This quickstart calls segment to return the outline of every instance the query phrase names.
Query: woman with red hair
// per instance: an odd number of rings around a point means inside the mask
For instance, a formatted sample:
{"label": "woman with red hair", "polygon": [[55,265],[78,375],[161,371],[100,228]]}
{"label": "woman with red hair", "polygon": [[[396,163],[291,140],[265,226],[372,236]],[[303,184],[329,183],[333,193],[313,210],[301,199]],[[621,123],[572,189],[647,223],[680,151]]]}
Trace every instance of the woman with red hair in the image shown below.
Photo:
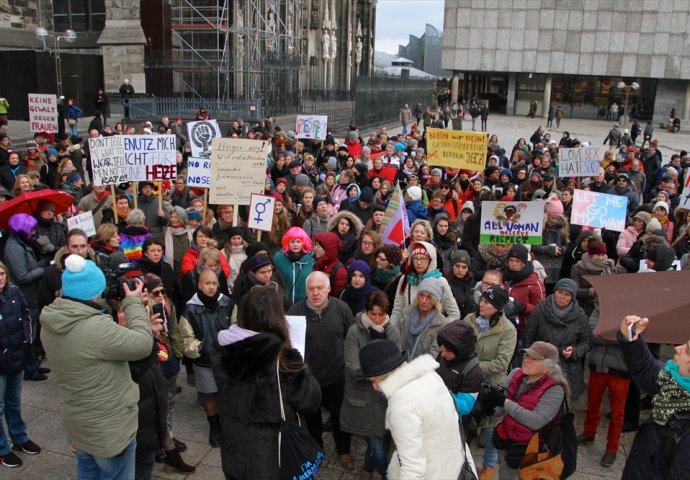
{"label": "woman with red hair", "polygon": [[293,304],[301,301],[306,298],[306,278],[312,271],[315,261],[311,254],[312,248],[312,242],[307,233],[301,227],[291,227],[282,238],[282,250],[275,254],[274,259],[275,266],[281,274],[284,281],[285,291],[287,296]]}

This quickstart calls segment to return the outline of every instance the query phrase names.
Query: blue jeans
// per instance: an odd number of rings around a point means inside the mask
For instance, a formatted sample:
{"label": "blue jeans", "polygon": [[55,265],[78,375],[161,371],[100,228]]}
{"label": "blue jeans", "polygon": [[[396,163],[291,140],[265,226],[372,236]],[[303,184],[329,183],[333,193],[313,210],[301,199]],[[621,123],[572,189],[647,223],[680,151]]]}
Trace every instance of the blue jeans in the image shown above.
{"label": "blue jeans", "polygon": [[69,125],[70,135],[71,136],[78,136],[78,128],[77,124],[73,125]]}
{"label": "blue jeans", "polygon": [[135,476],[135,466],[136,438],[134,438],[121,454],[115,457],[109,458],[98,457],[90,454],[80,449],[77,449],[77,476],[78,480],[134,480]]}
{"label": "blue jeans", "polygon": [[495,427],[482,427],[482,434],[484,437],[484,446],[483,467],[496,467],[498,458],[498,451],[494,446],[492,442],[492,438]]}
{"label": "blue jeans", "polygon": [[408,133],[408,124],[406,123],[402,123],[402,134],[405,135]]}
{"label": "blue jeans", "polygon": [[373,472],[375,468],[383,480],[386,480],[387,476],[386,475],[388,463],[383,444],[383,437],[371,437],[367,436],[365,438],[367,445],[362,469],[367,472]]}
{"label": "blue jeans", "polygon": [[[23,370],[17,373],[8,375],[0,375],[0,416],[4,414],[8,428],[10,438],[15,445],[26,443],[29,439],[25,422],[21,419],[21,389],[23,378]],[[5,455],[11,452],[11,447],[8,443],[3,427],[2,421],[0,418],[0,455]]]}

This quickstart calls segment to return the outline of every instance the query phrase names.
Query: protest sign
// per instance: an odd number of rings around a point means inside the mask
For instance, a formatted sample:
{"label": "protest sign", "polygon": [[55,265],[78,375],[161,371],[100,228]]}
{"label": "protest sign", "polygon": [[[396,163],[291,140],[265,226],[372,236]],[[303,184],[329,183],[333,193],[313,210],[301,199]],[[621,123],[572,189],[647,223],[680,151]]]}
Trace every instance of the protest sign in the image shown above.
{"label": "protest sign", "polygon": [[120,135],[116,135],[108,137],[89,138],[89,148],[92,167],[92,181],[95,186],[104,186],[124,183],[128,181],[128,171],[123,140],[124,136]]}
{"label": "protest sign", "polygon": [[211,153],[212,139],[218,137],[222,137],[217,120],[207,120],[187,123],[190,144],[193,157],[210,157]]}
{"label": "protest sign", "polygon": [[597,175],[600,167],[600,161],[603,157],[601,147],[582,147],[580,148],[559,148],[559,160],[558,165],[560,177],[587,177]]}
{"label": "protest sign", "polygon": [[523,202],[503,201],[483,201],[481,213],[480,244],[522,244],[541,245],[544,219],[544,201],[527,201]]}
{"label": "protest sign", "polygon": [[251,194],[264,191],[265,185],[267,158],[271,150],[271,145],[268,141],[231,138],[214,138],[212,147],[210,189],[210,203],[217,204],[250,205]]}
{"label": "protest sign", "polygon": [[30,93],[28,96],[28,102],[30,129],[31,132],[39,132],[58,133],[58,127],[57,96],[52,94],[34,94]]}
{"label": "protest sign", "polygon": [[410,227],[405,205],[400,187],[397,185],[395,190],[391,196],[382,221],[380,229],[382,242],[387,245],[392,245],[399,246],[403,244],[410,232]]}
{"label": "protest sign", "polygon": [[273,215],[275,204],[275,197],[256,194],[251,194],[248,223],[248,228],[265,231],[272,231]]}
{"label": "protest sign", "polygon": [[208,158],[200,158],[188,157],[188,172],[187,185],[190,187],[196,187],[209,188],[210,184],[211,166],[211,160]]}
{"label": "protest sign", "polygon": [[627,205],[628,200],[627,197],[575,189],[574,194],[572,207],[571,220],[571,224],[600,228],[622,232],[625,228]]}
{"label": "protest sign", "polygon": [[93,215],[91,211],[87,211],[80,214],[67,218],[68,231],[76,228],[80,229],[85,232],[88,237],[95,236],[96,234],[96,230],[93,218]]}
{"label": "protest sign", "polygon": [[303,138],[321,140],[325,140],[327,133],[327,116],[305,115],[298,115],[296,120],[295,133],[297,138]]}
{"label": "protest sign", "polygon": [[684,182],[684,186],[681,193],[679,207],[686,209],[690,209],[690,175],[687,175]]}
{"label": "protest sign", "polygon": [[428,128],[427,133],[427,148],[429,164],[478,171],[484,170],[486,162],[488,134],[483,132],[446,130],[447,129]]}
{"label": "protest sign", "polygon": [[174,180],[177,174],[176,161],[176,140],[174,135],[125,135],[123,139],[129,181],[135,181]]}

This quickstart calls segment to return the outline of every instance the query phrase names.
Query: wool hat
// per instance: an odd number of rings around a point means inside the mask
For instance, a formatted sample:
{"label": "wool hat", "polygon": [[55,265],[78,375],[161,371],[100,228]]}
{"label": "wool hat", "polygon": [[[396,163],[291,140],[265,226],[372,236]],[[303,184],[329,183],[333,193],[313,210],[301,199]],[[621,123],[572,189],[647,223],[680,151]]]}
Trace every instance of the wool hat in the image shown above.
{"label": "wool hat", "polygon": [[301,159],[297,158],[291,161],[288,167],[291,169],[296,167],[300,167],[302,166],[302,162]]}
{"label": "wool hat", "polygon": [[371,269],[365,261],[361,260],[356,260],[350,264],[347,270],[348,274],[348,277],[350,277],[357,271],[361,272],[365,277],[369,278],[371,273]]}
{"label": "wool hat", "polygon": [[527,249],[524,245],[520,244],[516,244],[511,247],[508,254],[507,259],[514,258],[519,259],[524,265],[528,264],[529,260],[529,253]]}
{"label": "wool hat", "polygon": [[425,255],[429,257],[431,257],[430,253],[427,250],[421,243],[417,243],[413,249],[410,253],[409,257],[410,259],[415,255]]}
{"label": "wool hat", "polygon": [[56,149],[55,148],[51,148],[47,150],[47,156],[53,156],[57,157],[58,155],[58,153]]}
{"label": "wool hat", "polygon": [[654,217],[653,217],[647,222],[646,229],[646,233],[651,233],[657,230],[661,230],[661,225],[658,219]]}
{"label": "wool hat", "polygon": [[359,197],[359,201],[367,203],[372,203],[374,198],[373,192],[372,188],[367,186],[362,189]]}
{"label": "wool hat", "polygon": [[278,178],[275,182],[276,186],[280,184],[284,184],[287,188],[288,184],[288,182],[286,178],[282,177],[280,178]]}
{"label": "wool hat", "polygon": [[574,300],[577,293],[577,285],[575,281],[569,278],[561,278],[556,284],[554,288],[554,292],[559,290],[567,292],[571,294]]}
{"label": "wool hat", "polygon": [[622,174],[617,175],[616,180],[620,180],[622,179],[626,181],[627,183],[631,183],[630,182],[629,176],[625,173],[620,173]]}
{"label": "wool hat", "polygon": [[318,195],[314,197],[313,202],[313,207],[315,208],[317,207],[319,203],[324,202],[328,203],[328,202],[327,198],[323,196]]}
{"label": "wool hat", "polygon": [[629,146],[626,150],[626,152],[635,152],[637,151],[636,147],[632,146]]}
{"label": "wool hat", "polygon": [[343,144],[344,145],[340,145],[337,150],[339,151],[348,152],[348,148],[347,146]]}
{"label": "wool hat", "polygon": [[495,285],[490,287],[482,293],[481,297],[490,303],[496,310],[501,311],[508,302],[509,300],[509,294],[501,286]]}
{"label": "wool hat", "polygon": [[272,264],[271,258],[265,255],[261,254],[262,255],[257,255],[253,256],[247,260],[246,267],[245,267],[247,272],[255,272],[264,266]]}
{"label": "wool hat", "polygon": [[386,339],[378,339],[370,342],[363,346],[359,352],[360,369],[357,369],[354,373],[357,378],[370,378],[385,374],[393,370],[402,364],[405,360],[405,353],[400,351],[393,341]]}
{"label": "wool hat", "polygon": [[5,187],[1,186],[0,187],[0,197],[5,197],[6,199],[10,199],[14,197],[12,195]]}
{"label": "wool hat", "polygon": [[543,178],[545,181],[548,180],[555,180],[555,176],[551,173],[550,172],[546,172],[543,176]]}
{"label": "wool hat", "polygon": [[435,278],[426,278],[421,281],[417,289],[418,293],[427,293],[434,297],[436,300],[440,301],[443,297],[444,289],[443,285],[439,279]]}
{"label": "wool hat", "polygon": [[335,157],[331,156],[332,157],[329,157],[326,163],[326,165],[328,168],[335,169],[337,166],[337,160]]}
{"label": "wool hat", "polygon": [[665,271],[670,269],[676,259],[675,252],[670,246],[664,245],[657,245],[649,250],[646,257],[654,262],[652,269],[655,271]]}
{"label": "wool hat", "polygon": [[240,236],[244,238],[244,232],[242,228],[243,227],[236,226],[232,226],[228,231],[228,237],[227,235],[228,241],[233,237],[236,236]]}
{"label": "wool hat", "polygon": [[191,221],[195,220],[197,221],[201,221],[202,217],[201,212],[200,212],[196,209],[192,207],[189,207],[186,211],[188,220]]}
{"label": "wool hat", "polygon": [[421,200],[422,198],[422,189],[418,186],[411,186],[407,188],[406,192],[410,199],[414,201],[415,200]]}
{"label": "wool hat", "polygon": [[538,148],[534,148],[532,151],[533,156],[543,156],[544,154],[543,150]]}
{"label": "wool hat", "polygon": [[438,168],[433,168],[430,173],[432,175],[442,175],[443,173],[442,169]]}
{"label": "wool hat", "polygon": [[44,211],[48,211],[48,210],[53,212],[55,211],[55,207],[54,203],[48,200],[44,199],[43,199],[39,201],[37,205],[36,212],[38,214],[42,213]]}
{"label": "wool hat", "polygon": [[141,192],[142,191],[144,187],[149,186],[152,188],[154,188],[154,183],[151,181],[141,181],[143,182],[139,182],[138,187],[139,192]]}
{"label": "wool hat", "polygon": [[450,258],[451,262],[451,267],[458,263],[464,263],[469,267],[471,264],[471,258],[469,254],[466,250],[457,250],[452,253]]}
{"label": "wool hat", "polygon": [[486,168],[484,172],[485,177],[488,177],[492,175],[493,173],[498,172],[500,171],[499,167],[495,166],[490,166]]}
{"label": "wool hat", "polygon": [[82,178],[80,174],[76,171],[73,171],[68,174],[67,178],[67,182],[71,184],[73,184],[81,180]]}
{"label": "wool hat", "polygon": [[548,203],[546,211],[547,215],[560,216],[564,214],[564,208],[562,202],[556,198],[552,198]]}
{"label": "wool hat", "polygon": [[159,287],[163,287],[163,282],[159,276],[151,273],[149,273],[144,276],[143,280],[145,289],[150,292]]}
{"label": "wool hat", "polygon": [[588,243],[588,247],[587,251],[588,255],[607,254],[607,247],[605,243],[597,238],[595,238]]}
{"label": "wool hat", "polygon": [[461,214],[463,210],[468,210],[473,213],[475,212],[475,208],[473,202],[471,201],[467,201],[462,204],[461,212]]}
{"label": "wool hat", "polygon": [[669,193],[663,190],[660,190],[657,194],[657,199],[660,195],[664,197],[664,201],[668,203],[669,203],[670,197]]}
{"label": "wool hat", "polygon": [[354,141],[355,140],[358,138],[359,138],[359,133],[355,130],[348,132],[347,136],[348,138],[349,139]]}
{"label": "wool hat", "polygon": [[542,175],[540,171],[535,169],[530,172],[530,177],[535,176],[541,179],[542,177]]}
{"label": "wool hat", "polygon": [[246,251],[247,257],[250,258],[257,255],[258,253],[263,251],[268,252],[270,248],[263,242],[257,242],[252,243],[247,246]]}
{"label": "wool hat", "polygon": [[104,292],[106,285],[106,281],[103,272],[91,260],[87,260],[78,255],[73,254],[68,256],[64,262],[65,269],[62,274],[62,291],[64,296],[80,300],[91,301],[95,300]]}
{"label": "wool hat", "polygon": [[642,220],[645,224],[646,225],[650,221],[652,217],[650,213],[643,211],[639,211],[634,215],[633,219],[638,219]]}
{"label": "wool hat", "polygon": [[371,151],[370,147],[366,146],[365,146],[363,147],[362,148],[362,153],[365,153],[370,154],[371,152]]}
{"label": "wool hat", "polygon": [[311,185],[311,182],[308,176],[304,174],[298,174],[296,177],[295,181],[295,185],[298,186],[302,186],[306,187]]}
{"label": "wool hat", "polygon": [[657,210],[655,209],[660,208],[664,209],[667,214],[669,213],[669,206],[667,202],[663,201],[657,201],[654,206],[653,210]]}
{"label": "wool hat", "polygon": [[541,341],[536,341],[528,348],[521,349],[530,357],[535,360],[540,360],[549,359],[553,361],[558,361],[559,355],[558,349],[550,343]]}

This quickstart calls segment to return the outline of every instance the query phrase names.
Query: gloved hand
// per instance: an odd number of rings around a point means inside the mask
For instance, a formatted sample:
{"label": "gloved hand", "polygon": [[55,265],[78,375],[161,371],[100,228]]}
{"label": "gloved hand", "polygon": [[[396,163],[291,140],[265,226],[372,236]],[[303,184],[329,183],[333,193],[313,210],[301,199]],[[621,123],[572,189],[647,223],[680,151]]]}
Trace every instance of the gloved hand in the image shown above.
{"label": "gloved hand", "polygon": [[44,255],[53,253],[55,252],[55,248],[50,241],[50,239],[45,235],[41,235],[36,238],[35,243],[38,247],[40,249],[40,253]]}
{"label": "gloved hand", "polygon": [[502,407],[507,397],[504,393],[498,391],[481,395],[479,399],[481,403],[482,409],[485,415],[489,416],[493,414],[496,407]]}
{"label": "gloved hand", "polygon": [[526,307],[524,303],[517,300],[513,300],[513,302],[515,306],[515,312],[519,314],[524,312]]}

